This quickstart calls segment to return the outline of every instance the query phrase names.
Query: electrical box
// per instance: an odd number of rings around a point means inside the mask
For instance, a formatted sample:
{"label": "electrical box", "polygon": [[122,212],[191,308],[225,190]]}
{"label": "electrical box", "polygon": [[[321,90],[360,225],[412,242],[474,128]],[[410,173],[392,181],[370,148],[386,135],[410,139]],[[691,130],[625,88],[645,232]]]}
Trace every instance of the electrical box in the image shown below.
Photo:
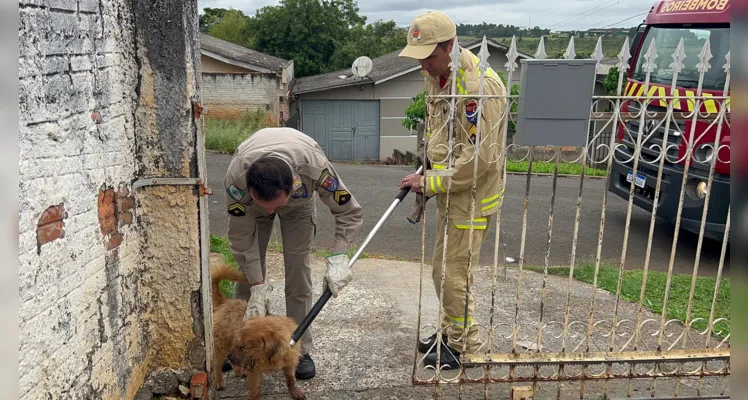
{"label": "electrical box", "polygon": [[597,61],[593,59],[570,60],[559,59],[528,60],[519,60],[522,66],[517,115],[517,129],[514,143],[523,146],[571,146],[586,147],[590,122],[590,113],[595,82]]}

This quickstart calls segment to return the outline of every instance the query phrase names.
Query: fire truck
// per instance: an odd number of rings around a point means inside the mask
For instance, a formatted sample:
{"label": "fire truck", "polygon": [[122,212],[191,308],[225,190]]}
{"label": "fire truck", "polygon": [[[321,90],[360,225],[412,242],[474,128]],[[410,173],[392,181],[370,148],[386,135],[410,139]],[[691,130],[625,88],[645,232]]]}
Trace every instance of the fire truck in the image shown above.
{"label": "fire truck", "polygon": [[[656,214],[674,226],[678,215],[681,190],[685,190],[680,221],[681,229],[698,234],[701,228],[705,199],[709,196],[708,210],[704,230],[704,237],[718,241],[723,241],[730,198],[730,130],[728,122],[721,122],[720,146],[714,147],[718,124],[716,115],[723,102],[706,98],[700,104],[701,117],[694,122],[692,118],[671,120],[665,144],[665,121],[645,120],[642,130],[638,118],[624,122],[627,129],[619,126],[608,190],[628,201],[630,186],[634,185],[633,204],[652,213],[661,155],[665,155],[661,185]],[[666,113],[668,104],[661,96],[669,96],[673,77],[672,56],[681,38],[684,39],[685,54],[684,67],[678,74],[674,95],[679,98],[673,102],[674,114],[692,113],[696,104],[695,98],[700,75],[697,65],[705,40],[709,40],[713,57],[708,62],[712,65],[703,77],[702,96],[722,96],[727,76],[723,67],[730,48],[730,0],[667,0],[655,2],[643,23],[638,27],[629,52],[632,56],[623,95],[636,97],[639,101],[622,101],[621,111],[637,113],[643,104],[649,112]],[[650,75],[649,88],[645,94],[645,55],[653,39],[657,50],[656,67]],[[635,177],[632,171],[638,132],[642,132],[639,160]],[[693,144],[685,188],[683,184],[688,141]],[[706,193],[712,158],[717,157],[710,193]],[[727,107],[725,119],[729,119],[729,101]],[[653,96],[648,103],[647,96]]]}

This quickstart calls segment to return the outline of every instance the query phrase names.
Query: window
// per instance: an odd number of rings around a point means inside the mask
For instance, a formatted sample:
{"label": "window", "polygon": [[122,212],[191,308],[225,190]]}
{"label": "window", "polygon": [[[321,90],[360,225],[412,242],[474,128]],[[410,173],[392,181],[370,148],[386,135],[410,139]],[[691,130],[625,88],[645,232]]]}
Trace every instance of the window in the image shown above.
{"label": "window", "polygon": [[683,62],[684,68],[678,75],[677,86],[685,88],[697,88],[700,74],[697,68],[700,53],[706,40],[710,40],[711,52],[713,56],[709,61],[710,69],[704,74],[703,89],[708,90],[723,90],[725,82],[726,75],[722,67],[725,63],[725,57],[730,48],[730,31],[728,27],[695,28],[677,27],[660,27],[654,26],[647,31],[644,43],[639,52],[633,76],[637,81],[643,82],[646,76],[643,66],[645,62],[645,55],[652,40],[655,39],[657,56],[655,60],[656,67],[650,76],[650,82],[665,85],[670,85],[673,77],[673,70],[669,67],[673,60],[672,56],[682,36],[684,40],[684,52],[686,56]]}

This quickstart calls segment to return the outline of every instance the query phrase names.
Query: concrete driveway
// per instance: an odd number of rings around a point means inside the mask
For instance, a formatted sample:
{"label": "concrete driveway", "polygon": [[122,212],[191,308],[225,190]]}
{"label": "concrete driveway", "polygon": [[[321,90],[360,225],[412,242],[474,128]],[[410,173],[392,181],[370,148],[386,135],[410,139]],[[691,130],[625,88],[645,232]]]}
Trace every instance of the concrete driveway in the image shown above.
{"label": "concrete driveway", "polygon": [[[412,171],[411,167],[349,164],[336,164],[335,167],[348,187],[365,209],[365,219],[360,240],[365,238],[392,202],[398,190],[397,186],[403,176]],[[366,253],[418,261],[421,257],[422,225],[412,225],[405,219],[411,212],[414,196],[409,196],[395,211],[366,249]],[[548,257],[550,266],[569,264],[573,245],[577,198],[580,183],[578,178],[559,178],[557,184],[553,229]],[[524,259],[525,265],[544,266],[548,239],[548,220],[553,178],[544,176],[532,176]],[[577,263],[594,262],[596,255],[603,193],[605,189],[604,180],[585,179],[576,256]],[[524,196],[526,183],[526,175],[509,175],[507,182],[501,226],[506,255],[520,259]],[[627,209],[627,202],[611,193],[608,197],[605,228],[602,249],[602,263],[616,267],[621,262]],[[227,232],[227,217],[224,196],[223,180],[231,155],[207,154],[208,182],[214,193],[210,200],[210,232],[223,237]],[[644,268],[651,215],[635,206],[632,211],[625,268]],[[650,269],[667,271],[671,253],[673,228],[659,220],[655,225],[650,262]],[[698,236],[681,231],[673,270],[682,273],[692,273]],[[316,244],[318,248],[331,248],[334,236],[334,219],[325,206],[318,201],[318,226]],[[716,275],[722,245],[705,239],[700,260],[699,275]],[[430,260],[435,238],[434,226],[435,202],[429,202],[425,240],[425,257]],[[481,254],[481,264],[493,265],[496,226],[492,226]],[[729,250],[724,273],[729,275]],[[500,249],[499,260],[503,259],[504,252]]]}

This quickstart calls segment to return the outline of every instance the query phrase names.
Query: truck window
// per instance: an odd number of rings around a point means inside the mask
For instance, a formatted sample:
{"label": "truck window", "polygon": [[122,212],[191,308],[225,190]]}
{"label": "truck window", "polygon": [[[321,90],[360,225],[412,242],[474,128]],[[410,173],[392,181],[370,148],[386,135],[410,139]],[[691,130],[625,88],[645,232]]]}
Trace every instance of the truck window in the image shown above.
{"label": "truck window", "polygon": [[723,90],[725,82],[726,75],[722,67],[725,62],[725,57],[730,48],[730,32],[729,27],[715,27],[705,28],[653,26],[647,31],[643,45],[640,50],[632,77],[638,81],[644,82],[646,76],[642,66],[645,62],[644,56],[653,38],[656,42],[657,57],[655,61],[656,68],[650,76],[650,82],[669,86],[672,82],[673,72],[669,65],[673,62],[672,56],[682,36],[684,40],[684,50],[686,57],[683,62],[684,68],[678,75],[677,86],[685,88],[694,88],[698,87],[699,73],[697,66],[700,60],[698,56],[704,45],[705,40],[709,39],[713,57],[709,60],[710,68],[704,75],[703,90]]}

